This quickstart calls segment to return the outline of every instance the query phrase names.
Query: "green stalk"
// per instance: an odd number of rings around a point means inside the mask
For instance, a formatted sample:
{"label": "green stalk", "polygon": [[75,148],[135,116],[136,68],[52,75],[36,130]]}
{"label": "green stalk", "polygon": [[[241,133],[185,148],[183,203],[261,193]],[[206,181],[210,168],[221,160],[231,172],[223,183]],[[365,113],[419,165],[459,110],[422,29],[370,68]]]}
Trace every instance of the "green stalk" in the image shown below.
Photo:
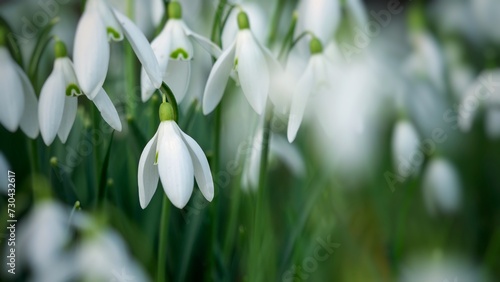
{"label": "green stalk", "polygon": [[274,13],[271,24],[271,29],[269,34],[268,41],[269,45],[272,45],[276,40],[277,35],[281,18],[281,17],[285,2],[284,0],[278,0],[276,4],[275,12]]}
{"label": "green stalk", "polygon": [[[130,44],[126,44],[124,54],[125,58],[125,79],[127,83],[126,85],[127,101],[127,113],[130,117],[135,118],[136,114],[136,100],[138,99],[134,90],[136,85],[138,85],[135,73],[136,67],[136,60],[135,55]],[[127,15],[132,21],[134,18],[134,0],[128,0],[126,10],[127,8]]]}
{"label": "green stalk", "polygon": [[161,218],[160,221],[158,254],[157,277],[157,281],[166,281],[166,259],[167,255],[168,233],[168,227],[169,205],[169,201],[165,193],[163,198]]}

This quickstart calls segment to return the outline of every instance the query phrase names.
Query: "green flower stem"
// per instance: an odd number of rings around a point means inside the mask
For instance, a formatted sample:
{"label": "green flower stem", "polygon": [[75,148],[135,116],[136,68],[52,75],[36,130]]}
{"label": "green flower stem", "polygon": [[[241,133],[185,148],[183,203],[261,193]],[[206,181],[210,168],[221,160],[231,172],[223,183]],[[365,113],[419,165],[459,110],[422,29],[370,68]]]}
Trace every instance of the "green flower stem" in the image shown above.
{"label": "green flower stem", "polygon": [[276,40],[276,39],[282,14],[283,10],[284,10],[285,0],[278,0],[276,4],[276,6],[272,20],[271,24],[271,28],[268,39],[268,42],[271,46]]}
{"label": "green flower stem", "polygon": [[37,73],[39,64],[44,51],[48,45],[54,37],[50,34],[53,27],[59,22],[59,18],[57,17],[48,22],[50,23],[42,30],[34,50],[31,59],[29,63],[28,70],[27,74],[36,92],[38,88],[36,83],[37,77]]}
{"label": "green flower stem", "polygon": [[289,52],[291,48],[291,45],[293,41],[293,36],[295,32],[296,27],[298,18],[298,14],[295,11],[292,17],[292,22],[291,22],[283,43],[282,48],[281,48],[278,56],[278,60],[281,62],[286,61]]}
{"label": "green flower stem", "polygon": [[[135,55],[132,48],[130,44],[125,44],[124,54],[125,66],[126,93],[127,97],[127,114],[133,118],[135,118],[136,114],[136,102],[139,98],[137,97],[135,89],[138,84],[135,70],[137,69],[136,64],[136,60]],[[134,0],[127,0],[126,5],[126,9],[127,15],[132,21],[134,18]]]}
{"label": "green flower stem", "polygon": [[157,281],[166,281],[166,260],[167,256],[168,234],[168,228],[169,206],[169,201],[165,193],[163,199],[159,233],[158,257],[157,262],[158,260],[157,271]]}

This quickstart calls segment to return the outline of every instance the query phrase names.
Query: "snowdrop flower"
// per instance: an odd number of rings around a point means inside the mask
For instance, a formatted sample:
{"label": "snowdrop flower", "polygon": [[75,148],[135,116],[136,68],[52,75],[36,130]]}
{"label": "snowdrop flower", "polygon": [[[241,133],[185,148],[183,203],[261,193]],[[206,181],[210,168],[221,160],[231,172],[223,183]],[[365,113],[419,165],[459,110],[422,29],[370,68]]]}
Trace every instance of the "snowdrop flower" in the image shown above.
{"label": "snowdrop flower", "polygon": [[[177,2],[171,2],[168,7],[169,19],[162,31],[152,42],[151,46],[158,62],[163,75],[163,80],[172,90],[177,101],[180,102],[184,98],[190,80],[191,70],[191,61],[194,57],[193,46],[193,42],[197,43],[213,56],[217,58],[221,52],[220,48],[204,37],[191,31],[185,24],[182,19],[182,10],[181,5]],[[151,82],[144,67],[141,73],[141,95],[143,101],[147,101],[152,95],[157,88]]]}
{"label": "snowdrop flower", "polygon": [[[75,74],[75,70],[71,61],[67,56],[66,48],[63,42],[57,40],[55,47],[56,59],[54,65],[54,69],[44,84],[41,91],[38,115],[39,117],[41,135],[46,145],[50,145],[54,140],[57,134],[62,143],[65,143],[76,117],[77,109],[77,97],[83,94],[79,83]],[[113,128],[118,131],[121,131],[122,127],[117,111],[104,89],[100,88],[96,95],[91,99],[99,110],[105,121]]]}
{"label": "snowdrop flower", "polygon": [[214,65],[208,79],[204,94],[203,103],[203,113],[206,115],[213,111],[220,102],[230,75],[234,71],[233,76],[237,82],[241,85],[243,92],[248,101],[257,114],[262,114],[265,108],[270,86],[270,68],[275,62],[275,60],[267,49],[260,44],[255,38],[251,30],[248,18],[246,13],[242,11],[238,15],[237,19],[239,30],[234,42],[224,51]]}
{"label": "snowdrop flower", "polygon": [[397,121],[392,138],[392,148],[393,162],[398,176],[405,179],[411,175],[416,175],[419,171],[424,159],[423,153],[419,149],[420,145],[419,136],[415,128],[412,123],[406,120]]}
{"label": "snowdrop flower", "polygon": [[125,16],[116,10],[112,9],[105,0],[87,0],[85,11],[80,20],[76,31],[74,53],[75,70],[81,89],[90,99],[94,99],[100,92],[107,74],[110,55],[110,48],[107,40],[120,41],[126,36],[142,65],[147,73],[155,88],[159,88],[162,82],[160,69],[157,61],[148,41],[137,26]]}
{"label": "snowdrop flower", "polygon": [[461,195],[461,186],[459,176],[454,167],[450,162],[444,159],[438,158],[431,161],[431,162],[426,169],[423,180],[423,187],[424,199],[428,210],[432,215],[439,211],[449,214],[457,211],[460,207]]}
{"label": "snowdrop flower", "polygon": [[332,38],[340,23],[341,15],[341,5],[339,0],[301,0],[298,7],[298,12],[299,14],[297,26],[297,34],[307,31],[313,32],[322,42],[327,42]]}
{"label": "snowdrop flower", "polygon": [[37,137],[39,131],[37,119],[37,99],[33,88],[28,78],[20,66],[12,58],[6,46],[6,30],[0,26],[0,85],[2,89],[0,93],[0,122],[9,132],[15,132],[19,126],[27,136],[33,139]]}
{"label": "snowdrop flower", "polygon": [[173,118],[173,110],[171,105],[165,102],[161,104],[159,113],[161,122],[157,132],[147,144],[142,153],[139,161],[138,178],[139,199],[142,209],[146,208],[155,192],[160,178],[166,194],[174,206],[182,208],[186,205],[193,191],[193,174],[204,197],[210,202],[214,196],[214,185],[209,165],[206,157],[203,151],[194,139],[182,132]]}
{"label": "snowdrop flower", "polygon": [[476,78],[467,89],[462,101],[461,101],[458,112],[458,125],[462,131],[467,132],[471,129],[474,121],[481,109],[485,112],[485,129],[488,136],[493,139],[500,138],[500,89],[498,89],[498,84],[500,81],[500,69],[484,71]]}
{"label": "snowdrop flower", "polygon": [[331,64],[328,58],[324,54],[322,44],[319,39],[314,37],[310,42],[310,50],[311,56],[302,76],[298,81],[296,89],[293,94],[290,112],[287,135],[289,142],[293,142],[294,141],[302,121],[309,97],[312,94],[324,93],[331,90],[330,80],[334,77]]}

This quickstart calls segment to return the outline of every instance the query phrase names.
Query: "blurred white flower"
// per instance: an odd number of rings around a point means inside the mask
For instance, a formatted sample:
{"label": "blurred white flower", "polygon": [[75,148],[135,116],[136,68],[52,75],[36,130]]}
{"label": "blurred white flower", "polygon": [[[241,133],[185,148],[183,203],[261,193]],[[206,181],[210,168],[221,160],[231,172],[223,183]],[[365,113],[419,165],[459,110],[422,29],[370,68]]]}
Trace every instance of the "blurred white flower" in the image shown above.
{"label": "blurred white flower", "polygon": [[496,0],[477,0],[475,1],[471,1],[470,4],[472,7],[473,14],[477,20],[478,26],[484,37],[496,43],[500,43],[500,31],[493,22],[497,22],[498,14],[500,10],[500,2]]}
{"label": "blurred white flower", "polygon": [[399,279],[396,281],[407,282],[463,282],[483,282],[490,281],[485,273],[481,270],[479,266],[475,265],[470,261],[460,256],[444,255],[439,251],[430,255],[421,255],[413,256],[404,263],[400,271]]}
{"label": "blurred white flower", "polygon": [[33,139],[37,137],[39,132],[37,117],[37,99],[33,88],[28,78],[22,69],[12,58],[4,43],[6,42],[5,31],[0,26],[0,85],[2,89],[0,93],[0,122],[5,128],[11,132],[15,132],[19,126],[27,136]]}
{"label": "blurred white flower", "polygon": [[[395,126],[392,138],[392,150],[393,164],[398,176],[406,178],[412,175],[417,175],[419,172],[424,159],[423,153],[419,150],[420,143],[418,134],[414,126],[408,120],[399,120]],[[421,154],[421,158],[417,157]]]}
{"label": "blurred white flower", "polygon": [[82,90],[91,99],[95,98],[101,90],[107,74],[110,54],[110,48],[108,40],[121,41],[125,35],[142,65],[146,71],[155,88],[160,88],[162,79],[160,68],[148,41],[137,26],[125,16],[118,11],[109,6],[106,0],[88,0],[86,4],[85,11],[80,20],[76,31],[74,53],[75,71]]}
{"label": "blurred white flower", "polygon": [[[67,56],[65,45],[60,41],[56,41],[56,59],[54,63],[54,68],[44,84],[41,91],[38,113],[42,138],[47,146],[51,144],[57,134],[62,143],[65,143],[76,117],[77,109],[77,97],[83,94],[79,85],[72,62]],[[102,116],[107,123],[117,131],[121,131],[122,127],[120,119],[116,109],[104,89],[100,88],[96,95],[91,99],[99,110]]]}
{"label": "blurred white flower", "polygon": [[267,49],[260,44],[255,38],[251,30],[248,18],[245,12],[241,11],[238,15],[238,24],[239,30],[235,40],[221,55],[214,65],[208,79],[203,98],[203,113],[208,114],[214,110],[221,100],[229,77],[234,70],[234,77],[240,83],[244,94],[251,106],[259,115],[263,113],[266,103],[270,86],[270,69],[276,61]]}
{"label": "blurred white flower", "polygon": [[439,212],[450,214],[457,212],[460,209],[462,190],[460,178],[454,166],[447,160],[440,158],[435,158],[427,166],[423,178],[423,191],[425,204],[430,214],[435,214]]}
{"label": "blurred white flower", "polygon": [[472,82],[465,92],[465,93],[459,107],[458,120],[458,125],[462,131],[467,132],[471,130],[474,120],[481,110],[485,112],[485,129],[488,136],[493,139],[500,138],[500,129],[499,125],[500,119],[500,90],[498,87],[500,84],[500,69],[484,71]]}
{"label": "blurred white flower", "polygon": [[308,101],[310,95],[315,94],[324,94],[328,95],[332,90],[331,80],[336,78],[333,72],[331,63],[329,60],[324,54],[322,45],[318,38],[313,38],[310,43],[310,48],[311,56],[307,66],[298,82],[293,95],[290,112],[290,118],[288,124],[288,128],[287,135],[289,142],[293,142],[296,136],[298,130],[301,124]]}
{"label": "blurred white flower", "polygon": [[0,171],[6,172],[1,174],[0,175],[0,193],[7,194],[8,190],[8,186],[9,182],[8,179],[8,175],[7,171],[10,170],[10,165],[4,154],[1,151],[0,154]]}
{"label": "blurred white flower", "polygon": [[364,28],[368,21],[368,15],[362,0],[346,0],[346,6],[347,10],[351,16],[354,23],[356,25],[360,28]]}
{"label": "blurred white flower", "polygon": [[297,24],[296,35],[303,33],[301,32],[309,31],[313,33],[323,42],[329,42],[331,38],[332,38],[340,23],[341,15],[341,4],[339,0],[301,0],[298,6],[298,11],[299,15]]}
{"label": "blurred white flower", "polygon": [[142,153],[139,161],[138,176],[138,184],[140,204],[143,209],[147,207],[155,192],[158,185],[158,181],[160,178],[166,194],[175,207],[182,208],[186,205],[190,198],[193,190],[193,174],[204,197],[210,202],[214,196],[214,185],[209,165],[206,157],[203,151],[194,139],[182,132],[175,121],[172,120],[172,108],[170,104],[166,103],[162,103],[160,107],[160,118],[161,122],[157,132],[147,144]]}
{"label": "blurred white flower", "polygon": [[444,70],[445,70],[443,54],[439,46],[432,35],[427,32],[419,30],[412,33],[410,37],[411,42],[414,49],[412,53],[405,63],[405,72],[411,77],[416,77],[420,79],[430,81],[441,95],[445,89],[445,83]]}
{"label": "blurred white flower", "polygon": [[[162,31],[153,41],[151,45],[159,64],[163,79],[172,90],[178,102],[182,101],[186,93],[189,83],[191,75],[191,62],[195,56],[192,42],[195,42],[201,46],[214,57],[220,56],[221,51],[219,47],[214,44],[208,39],[190,30],[185,24],[182,19],[182,8],[178,2],[171,2],[168,7],[169,11],[169,19]],[[149,79],[145,68],[142,68],[141,75],[141,95],[143,101],[147,101],[156,89]]]}
{"label": "blurred white flower", "polygon": [[143,269],[131,256],[128,252],[125,243],[118,233],[110,229],[107,228],[95,231],[91,233],[76,246],[74,251],[75,255],[75,277],[80,277],[87,281],[150,281]]}

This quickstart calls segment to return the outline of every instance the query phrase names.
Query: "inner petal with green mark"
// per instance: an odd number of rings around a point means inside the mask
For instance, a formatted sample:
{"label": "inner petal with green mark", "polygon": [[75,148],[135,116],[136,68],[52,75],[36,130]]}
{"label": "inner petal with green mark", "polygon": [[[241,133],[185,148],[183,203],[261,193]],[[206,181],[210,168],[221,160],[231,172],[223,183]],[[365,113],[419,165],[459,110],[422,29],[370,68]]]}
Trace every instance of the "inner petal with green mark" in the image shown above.
{"label": "inner petal with green mark", "polygon": [[108,37],[113,39],[114,40],[120,40],[121,36],[120,32],[119,32],[115,29],[111,27],[107,27],[107,31]]}
{"label": "inner petal with green mark", "polygon": [[76,97],[82,94],[82,92],[77,85],[72,83],[73,84],[69,84],[66,88],[66,93],[65,91],[66,96],[71,96]]}
{"label": "inner petal with green mark", "polygon": [[158,151],[156,151],[155,160],[154,165],[157,165],[158,161]]}
{"label": "inner petal with green mark", "polygon": [[185,59],[185,60],[189,58],[189,54],[184,49],[180,48],[177,49],[171,53],[170,57],[173,59]]}

